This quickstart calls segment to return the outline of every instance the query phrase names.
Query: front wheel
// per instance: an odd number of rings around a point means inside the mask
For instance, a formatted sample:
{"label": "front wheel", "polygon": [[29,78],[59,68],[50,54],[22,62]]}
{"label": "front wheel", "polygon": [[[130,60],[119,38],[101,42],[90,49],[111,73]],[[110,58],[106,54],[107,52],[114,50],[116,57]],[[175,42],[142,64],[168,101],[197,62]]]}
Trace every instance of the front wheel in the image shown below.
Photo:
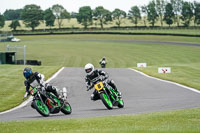
{"label": "front wheel", "polygon": [[123,108],[124,106],[124,101],[121,99],[119,99],[118,102],[118,106],[119,108]]}
{"label": "front wheel", "polygon": [[72,109],[70,104],[67,102],[65,102],[63,107],[61,108],[61,112],[67,115],[72,113]]}
{"label": "front wheel", "polygon": [[100,96],[101,99],[103,103],[107,108],[108,109],[112,109],[113,107],[112,103],[110,99],[105,93],[101,93]]}
{"label": "front wheel", "polygon": [[49,116],[49,111],[48,107],[44,104],[43,106],[43,103],[39,100],[34,100],[33,103],[34,108],[38,111],[38,114],[39,112],[42,116],[47,117]]}

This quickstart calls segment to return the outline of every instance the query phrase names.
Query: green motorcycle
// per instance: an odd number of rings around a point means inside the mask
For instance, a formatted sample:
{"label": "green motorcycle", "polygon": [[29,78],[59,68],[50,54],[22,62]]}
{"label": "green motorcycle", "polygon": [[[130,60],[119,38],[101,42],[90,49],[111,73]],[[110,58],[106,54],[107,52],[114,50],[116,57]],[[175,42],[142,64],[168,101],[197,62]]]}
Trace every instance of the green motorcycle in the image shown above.
{"label": "green motorcycle", "polygon": [[67,115],[72,113],[72,110],[71,106],[67,100],[67,92],[66,88],[63,88],[61,92],[62,99],[59,100],[56,96],[49,92],[46,92],[44,88],[43,90],[42,87],[37,87],[30,90],[30,94],[33,96],[33,100],[32,105],[31,103],[32,108],[36,109],[38,113],[45,117],[48,117],[51,112],[53,114],[61,112]]}
{"label": "green motorcycle", "polygon": [[113,106],[119,106],[117,107],[122,108],[124,107],[124,103],[122,98],[120,97],[119,99],[118,94],[112,87],[111,87],[108,85],[106,80],[102,81],[101,80],[97,81],[94,85],[94,87],[98,92],[103,103],[109,110],[113,108]]}

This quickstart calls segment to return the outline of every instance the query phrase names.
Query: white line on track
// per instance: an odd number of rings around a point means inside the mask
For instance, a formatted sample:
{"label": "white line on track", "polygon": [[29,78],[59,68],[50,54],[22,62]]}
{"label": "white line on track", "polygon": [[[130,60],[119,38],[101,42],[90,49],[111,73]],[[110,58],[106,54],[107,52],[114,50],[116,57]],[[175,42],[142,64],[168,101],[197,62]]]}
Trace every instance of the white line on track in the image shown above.
{"label": "white line on track", "polygon": [[[6,111],[2,112],[0,112],[0,115],[3,114],[10,112],[23,107],[27,105],[31,100],[32,102],[32,96],[29,97],[29,98],[18,106]],[[59,72],[58,70],[53,76],[49,78],[46,82],[49,82],[57,76],[64,68],[63,66],[60,70],[59,68]]]}
{"label": "white line on track", "polygon": [[185,86],[175,82],[170,81],[157,78],[153,77],[150,76],[144,73],[134,69],[130,68],[129,69],[134,71],[140,74],[149,78],[155,79],[160,81],[165,82],[176,85],[181,87],[192,91],[200,94],[200,91],[190,87]]}

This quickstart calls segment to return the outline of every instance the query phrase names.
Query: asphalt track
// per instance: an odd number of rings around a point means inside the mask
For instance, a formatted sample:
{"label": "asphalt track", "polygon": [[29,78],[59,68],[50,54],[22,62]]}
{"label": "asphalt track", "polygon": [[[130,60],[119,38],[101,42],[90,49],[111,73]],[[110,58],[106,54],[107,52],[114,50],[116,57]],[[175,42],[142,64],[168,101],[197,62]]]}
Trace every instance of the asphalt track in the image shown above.
{"label": "asphalt track", "polygon": [[0,121],[26,120],[33,120],[56,119],[83,118],[89,117],[106,116],[112,115],[131,114],[135,114],[156,112],[181,109],[190,108],[200,107],[200,93],[192,91],[180,86],[151,78],[145,76],[141,74],[130,69],[122,68],[109,68],[103,69],[110,74],[110,78],[114,80],[119,89],[122,93],[125,104],[124,108],[120,109],[116,107],[112,110],[107,110],[106,108],[100,100],[94,102],[90,100],[90,96],[93,90],[87,92],[86,89],[84,79],[85,74],[83,68],[65,68],[59,73],[57,77],[53,79],[50,83],[60,88],[67,87],[69,93],[68,100],[72,107],[73,111],[71,115],[65,115],[61,113],[56,114],[52,114],[48,117],[43,117],[33,109],[31,107],[29,102],[25,107],[6,113],[0,115]]}

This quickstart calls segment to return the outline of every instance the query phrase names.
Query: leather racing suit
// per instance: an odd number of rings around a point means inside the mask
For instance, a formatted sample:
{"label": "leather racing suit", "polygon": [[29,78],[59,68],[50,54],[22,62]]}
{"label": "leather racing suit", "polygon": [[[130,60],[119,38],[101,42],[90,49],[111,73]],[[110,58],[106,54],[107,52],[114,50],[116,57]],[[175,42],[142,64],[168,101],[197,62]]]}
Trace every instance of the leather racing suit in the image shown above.
{"label": "leather racing suit", "polygon": [[44,87],[44,89],[48,92],[52,92],[55,96],[59,98],[59,94],[57,92],[56,88],[52,86],[47,83],[45,83],[44,77],[45,79],[44,75],[37,72],[34,72],[31,76],[31,78],[25,80],[24,83],[26,87],[26,91],[28,94],[29,96],[30,92],[29,91],[30,87],[34,88],[38,86],[40,86]]}
{"label": "leather racing suit", "polygon": [[[85,82],[86,82],[86,86],[88,89],[89,90],[93,88],[94,86],[94,84],[97,78],[99,78],[99,76],[101,76],[105,79],[102,80],[107,79],[108,86],[109,84],[115,91],[119,92],[117,89],[117,88],[113,80],[110,80],[108,79],[109,75],[104,71],[96,69],[91,75],[86,75]],[[97,90],[95,89],[92,95],[91,96],[91,100],[95,100],[93,101],[100,99],[100,97]]]}

